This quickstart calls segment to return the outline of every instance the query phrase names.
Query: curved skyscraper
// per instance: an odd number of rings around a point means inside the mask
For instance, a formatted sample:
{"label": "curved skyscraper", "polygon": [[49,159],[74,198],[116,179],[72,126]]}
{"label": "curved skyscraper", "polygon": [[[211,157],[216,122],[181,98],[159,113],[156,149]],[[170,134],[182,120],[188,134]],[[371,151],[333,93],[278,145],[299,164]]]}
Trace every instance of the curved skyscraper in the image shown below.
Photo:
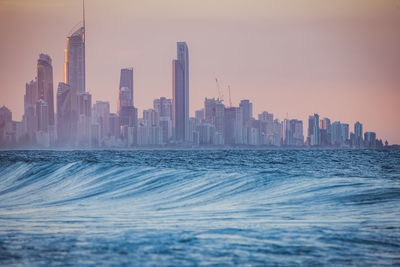
{"label": "curved skyscraper", "polygon": [[65,50],[64,80],[64,82],[68,84],[73,88],[75,88],[78,94],[85,92],[85,28],[81,27],[68,37],[67,38],[67,47]]}
{"label": "curved skyscraper", "polygon": [[84,0],[83,2],[83,23],[81,27],[74,31],[71,35],[67,37],[67,47],[65,50],[64,78],[64,83],[66,83],[76,90],[77,94],[83,93],[86,91],[85,76],[85,13]]}

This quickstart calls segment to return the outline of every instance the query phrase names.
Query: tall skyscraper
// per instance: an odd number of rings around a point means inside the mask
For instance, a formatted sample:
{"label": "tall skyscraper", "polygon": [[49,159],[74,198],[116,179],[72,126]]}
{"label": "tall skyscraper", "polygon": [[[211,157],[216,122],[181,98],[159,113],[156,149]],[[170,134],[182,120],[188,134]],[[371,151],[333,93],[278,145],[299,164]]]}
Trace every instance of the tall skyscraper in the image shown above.
{"label": "tall skyscraper", "polygon": [[23,133],[25,140],[26,144],[31,144],[35,142],[35,133],[37,129],[36,103],[38,98],[37,96],[38,92],[38,84],[36,79],[26,84],[26,89],[24,97],[24,104],[23,127]]}
{"label": "tall skyscraper", "polygon": [[175,140],[180,142],[185,141],[189,141],[189,61],[188,48],[186,42],[177,42],[177,59],[173,60],[173,110],[172,108],[173,115],[172,117],[174,133]]}
{"label": "tall skyscraper", "polygon": [[53,76],[52,61],[49,55],[44,54],[40,54],[37,64],[37,78],[38,100],[40,99],[44,100],[47,104],[48,110],[48,126],[54,126],[54,106],[53,83]]}
{"label": "tall skyscraper", "polygon": [[60,82],[58,86],[57,95],[57,129],[58,145],[74,145],[76,140],[77,129],[78,119],[78,114],[76,89],[72,88],[67,84]]}
{"label": "tall skyscraper", "polygon": [[120,126],[128,126],[132,127],[136,126],[137,111],[133,105],[133,68],[125,68],[121,70],[119,90],[118,107],[118,113],[120,121]]}
{"label": "tall skyscraper", "polygon": [[86,91],[85,74],[85,20],[84,5],[83,8],[83,25],[67,37],[67,47],[65,50],[64,76],[64,83],[68,84],[77,91],[77,94],[83,93]]}
{"label": "tall skyscraper", "polygon": [[120,91],[118,107],[118,112],[120,111],[121,107],[128,106],[134,106],[133,97],[133,68],[123,68],[125,69],[121,69],[120,79],[119,90]]}

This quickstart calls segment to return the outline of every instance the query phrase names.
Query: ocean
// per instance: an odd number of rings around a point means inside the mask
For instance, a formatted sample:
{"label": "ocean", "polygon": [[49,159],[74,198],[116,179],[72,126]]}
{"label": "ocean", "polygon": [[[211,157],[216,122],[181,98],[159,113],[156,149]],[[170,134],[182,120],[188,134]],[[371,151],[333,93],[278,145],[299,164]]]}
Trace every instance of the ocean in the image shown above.
{"label": "ocean", "polygon": [[0,151],[0,266],[97,265],[170,266],[223,265],[270,266],[316,265],[341,266],[400,265],[400,151],[380,150],[331,150],[144,150],[122,151]]}

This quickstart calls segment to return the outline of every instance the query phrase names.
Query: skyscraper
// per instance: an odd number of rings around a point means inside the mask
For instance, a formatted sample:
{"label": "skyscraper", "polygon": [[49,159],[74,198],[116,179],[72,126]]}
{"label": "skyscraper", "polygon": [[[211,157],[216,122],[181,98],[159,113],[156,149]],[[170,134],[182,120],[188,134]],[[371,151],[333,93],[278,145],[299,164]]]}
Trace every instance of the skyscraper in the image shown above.
{"label": "skyscraper", "polygon": [[363,125],[359,122],[357,121],[354,125],[354,138],[355,136],[354,145],[355,147],[359,148],[363,146]]}
{"label": "skyscraper", "polygon": [[74,145],[76,140],[77,129],[78,117],[77,99],[76,90],[67,84],[60,82],[58,86],[57,97],[57,133],[58,141],[59,145]]}
{"label": "skyscraper", "polygon": [[48,132],[49,122],[49,115],[48,117],[49,110],[47,102],[40,98],[36,105],[36,113],[38,117],[38,131],[47,132]]}
{"label": "skyscraper", "polygon": [[331,144],[335,146],[341,146],[343,142],[343,137],[342,124],[339,122],[341,121],[336,121],[331,124],[332,129]]}
{"label": "skyscraper", "polygon": [[3,106],[0,109],[0,145],[5,145],[7,142],[7,133],[10,127],[10,125],[12,121],[12,113],[7,107]]}
{"label": "skyscraper", "polygon": [[177,42],[177,59],[173,60],[173,106],[172,111],[173,115],[172,117],[174,132],[174,136],[175,140],[180,142],[189,140],[189,61],[188,48],[186,42]]}
{"label": "skyscraper", "polygon": [[163,143],[167,143],[172,136],[172,100],[164,97],[160,97],[162,98],[156,99],[153,102],[153,107],[159,114],[160,126],[162,129],[162,141]]}
{"label": "skyscraper", "polygon": [[319,115],[317,114],[312,115],[314,116],[309,116],[308,135],[308,141],[309,145],[315,146],[319,146],[321,144],[320,141],[320,136],[319,119]]}
{"label": "skyscraper", "polygon": [[78,121],[77,134],[78,144],[83,145],[89,145],[89,143],[91,135],[91,118],[92,98],[91,94],[87,93],[81,93],[77,95],[78,113]]}
{"label": "skyscraper", "polygon": [[109,131],[109,124],[110,106],[109,102],[101,101],[96,101],[96,102],[93,106],[92,118],[92,122],[97,123],[99,126],[99,140],[100,144],[108,135]]}
{"label": "skyscraper", "polygon": [[77,94],[83,93],[86,91],[85,76],[85,22],[84,5],[83,8],[83,25],[79,28],[72,32],[74,32],[67,37],[67,47],[65,50],[64,76],[64,82],[68,84],[73,88],[76,89]]}
{"label": "skyscraper", "polygon": [[205,98],[204,105],[204,121],[211,124],[215,126],[216,135],[216,139],[214,143],[214,144],[223,145],[224,143],[224,135],[225,123],[224,119],[225,115],[225,107],[221,100],[219,99],[212,98],[212,99]]}
{"label": "skyscraper", "polygon": [[155,99],[153,102],[153,108],[158,112],[160,117],[166,117],[171,118],[172,110],[172,100],[164,97],[160,97],[159,99]]}
{"label": "skyscraper", "polygon": [[24,97],[24,104],[23,127],[23,133],[26,143],[30,144],[34,143],[35,139],[35,133],[37,129],[36,103],[38,98],[37,96],[38,92],[38,84],[36,79],[26,84],[26,89]]}
{"label": "skyscraper", "polygon": [[224,139],[226,145],[239,145],[243,144],[243,115],[239,107],[227,107],[229,108],[225,108],[225,113],[224,117],[225,125],[224,133],[225,137]]}
{"label": "skyscraper", "polygon": [[120,126],[127,126],[134,127],[137,123],[135,117],[137,117],[137,111],[133,105],[133,68],[125,68],[121,70],[120,81],[119,89],[118,107],[118,113],[120,121]]}
{"label": "skyscraper", "polygon": [[53,76],[52,61],[49,55],[44,54],[40,54],[37,64],[37,83],[38,95],[37,93],[38,100],[40,99],[44,100],[47,104],[48,110],[48,126],[54,127],[54,106],[53,83]]}
{"label": "skyscraper", "polygon": [[133,97],[133,68],[123,68],[125,69],[121,69],[120,79],[119,90],[120,91],[118,107],[118,111],[119,113],[121,107],[128,106],[134,106]]}
{"label": "skyscraper", "polygon": [[332,145],[331,144],[331,140],[332,136],[331,129],[331,122],[329,118],[324,118],[320,120],[320,144],[324,146]]}
{"label": "skyscraper", "polygon": [[253,111],[253,104],[248,100],[241,100],[240,103],[240,107],[243,114],[243,122],[244,124],[251,119],[252,119],[253,115],[252,113]]}
{"label": "skyscraper", "polygon": [[342,137],[342,142],[345,143],[349,138],[349,124],[343,123],[342,125],[341,123]]}

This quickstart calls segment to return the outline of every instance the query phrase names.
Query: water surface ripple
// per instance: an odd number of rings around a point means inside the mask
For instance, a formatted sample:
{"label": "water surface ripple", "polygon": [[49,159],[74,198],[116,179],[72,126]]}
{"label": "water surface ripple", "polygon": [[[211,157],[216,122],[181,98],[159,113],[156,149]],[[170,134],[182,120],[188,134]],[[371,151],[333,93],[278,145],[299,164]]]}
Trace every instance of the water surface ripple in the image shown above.
{"label": "water surface ripple", "polygon": [[0,151],[0,265],[122,265],[126,264],[183,266],[202,265],[354,265],[400,265],[400,151],[344,150],[145,150],[137,151]]}

